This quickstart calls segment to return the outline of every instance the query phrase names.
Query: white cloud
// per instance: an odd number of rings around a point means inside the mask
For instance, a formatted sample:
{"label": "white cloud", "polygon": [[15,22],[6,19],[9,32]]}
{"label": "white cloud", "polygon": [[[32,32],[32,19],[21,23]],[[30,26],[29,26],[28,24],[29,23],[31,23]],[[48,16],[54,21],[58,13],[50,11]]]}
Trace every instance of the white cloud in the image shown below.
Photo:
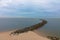
{"label": "white cloud", "polygon": [[[60,13],[59,9],[60,11],[60,0],[1,0],[0,3],[0,14],[3,14],[1,15],[0,16],[5,15],[9,16],[6,14],[32,14],[36,15],[36,13],[39,14],[37,13],[42,14],[40,13],[44,14],[44,12],[50,12],[53,14],[55,13],[57,16],[59,14],[60,16],[59,12]],[[51,13],[47,13],[49,14]],[[38,16],[38,15],[37,14],[37,16]],[[54,16],[55,15],[53,15],[53,16]]]}
{"label": "white cloud", "polygon": [[36,6],[41,7],[47,10],[51,11],[52,9],[52,11],[57,10],[59,10],[60,8],[59,9],[60,5],[60,0],[33,0],[33,4]]}
{"label": "white cloud", "polygon": [[36,5],[34,6],[40,6],[44,8],[51,8],[51,9],[55,6],[57,5],[55,4],[60,4],[60,1],[58,0],[1,0],[0,3],[0,7],[9,6],[16,6],[14,7],[19,6],[19,7],[23,5],[29,6],[27,5],[34,5],[32,6]]}
{"label": "white cloud", "polygon": [[0,3],[0,7],[8,6],[8,4],[12,2],[12,0],[1,0]]}
{"label": "white cloud", "polygon": [[0,3],[0,7],[5,7],[13,5],[18,6],[22,4],[26,4],[27,0],[1,0]]}

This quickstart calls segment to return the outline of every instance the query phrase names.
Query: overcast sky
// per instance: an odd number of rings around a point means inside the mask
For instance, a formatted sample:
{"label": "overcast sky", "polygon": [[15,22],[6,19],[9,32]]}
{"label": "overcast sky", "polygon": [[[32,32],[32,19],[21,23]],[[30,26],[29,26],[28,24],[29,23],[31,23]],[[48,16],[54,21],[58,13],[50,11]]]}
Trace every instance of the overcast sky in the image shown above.
{"label": "overcast sky", "polygon": [[40,17],[45,18],[60,18],[60,0],[0,0],[0,17],[22,17],[35,18],[42,18]]}

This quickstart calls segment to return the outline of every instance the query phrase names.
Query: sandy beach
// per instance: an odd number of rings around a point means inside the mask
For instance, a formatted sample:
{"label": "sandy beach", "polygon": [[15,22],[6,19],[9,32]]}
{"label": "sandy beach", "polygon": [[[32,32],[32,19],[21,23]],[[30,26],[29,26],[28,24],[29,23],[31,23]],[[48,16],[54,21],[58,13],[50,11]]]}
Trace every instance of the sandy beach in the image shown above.
{"label": "sandy beach", "polygon": [[11,31],[7,32],[1,32],[0,35],[0,40],[50,40],[46,38],[39,35],[38,35],[32,31],[31,31],[24,33],[17,35],[11,35],[13,36],[9,35],[11,32]]}

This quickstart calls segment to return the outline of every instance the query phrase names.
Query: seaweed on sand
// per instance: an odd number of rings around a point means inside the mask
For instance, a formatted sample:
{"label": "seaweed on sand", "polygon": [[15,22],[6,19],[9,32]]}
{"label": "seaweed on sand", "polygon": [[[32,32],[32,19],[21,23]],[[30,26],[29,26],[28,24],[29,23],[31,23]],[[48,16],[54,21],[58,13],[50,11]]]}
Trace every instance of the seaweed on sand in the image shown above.
{"label": "seaweed on sand", "polygon": [[48,36],[46,37],[52,40],[60,40],[58,37]]}
{"label": "seaweed on sand", "polygon": [[15,31],[10,33],[11,36],[13,34],[14,35],[18,34],[17,35],[21,33],[26,33],[24,32],[32,31],[36,29],[40,28],[46,24],[48,22],[46,20],[40,19],[43,21],[37,24],[33,25],[32,26],[21,29]]}

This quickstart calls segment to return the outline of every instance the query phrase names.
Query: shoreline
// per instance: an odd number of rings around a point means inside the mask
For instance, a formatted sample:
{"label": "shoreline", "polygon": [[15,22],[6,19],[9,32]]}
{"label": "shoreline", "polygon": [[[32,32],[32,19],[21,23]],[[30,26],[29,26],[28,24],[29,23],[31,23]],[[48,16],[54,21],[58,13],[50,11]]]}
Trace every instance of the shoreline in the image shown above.
{"label": "shoreline", "polygon": [[[25,28],[21,30],[18,30],[14,31],[14,30],[6,32],[1,32],[0,35],[0,40],[50,40],[48,38],[41,36],[40,35],[42,34],[38,35],[38,34],[34,32],[34,30],[39,28],[46,24],[48,22],[46,20],[42,20],[42,22],[31,26],[32,27]],[[19,34],[20,35],[14,35],[15,34]],[[9,35],[12,34],[13,34],[13,35]],[[22,34],[20,34],[20,33],[21,33]]]}
{"label": "shoreline", "polygon": [[11,31],[7,32],[4,32],[0,33],[0,40],[49,40],[49,39],[41,36],[37,34],[32,31],[26,32],[28,33],[23,33],[18,35],[14,35],[10,36],[9,33],[10,35]]}

